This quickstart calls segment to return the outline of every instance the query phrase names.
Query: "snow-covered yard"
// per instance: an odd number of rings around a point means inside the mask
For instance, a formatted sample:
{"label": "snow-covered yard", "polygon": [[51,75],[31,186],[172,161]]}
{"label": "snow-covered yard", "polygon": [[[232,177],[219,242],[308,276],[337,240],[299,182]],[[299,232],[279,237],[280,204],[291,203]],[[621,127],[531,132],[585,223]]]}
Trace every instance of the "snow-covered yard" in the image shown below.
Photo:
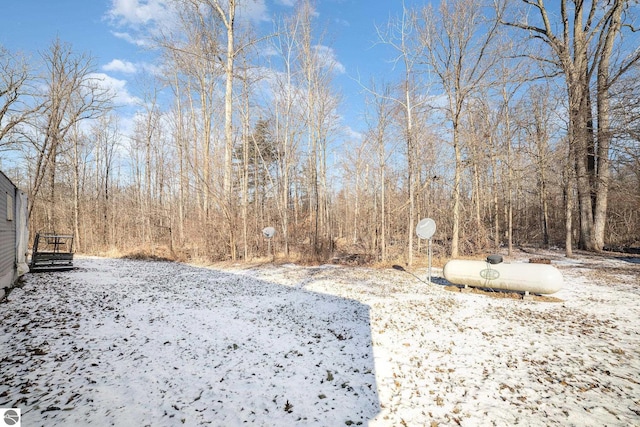
{"label": "snow-covered yard", "polygon": [[[23,426],[62,425],[174,426],[179,425],[345,426],[354,425],[387,426],[512,426],[627,426],[640,425],[640,258],[585,256],[567,260],[559,253],[545,253],[564,274],[565,288],[553,295],[559,302],[495,298],[488,294],[451,292],[436,269],[431,286],[402,271],[336,266],[304,267],[291,264],[202,268],[175,263],[93,258],[76,259],[76,271],[27,275],[24,286],[13,290],[0,306],[0,408],[21,407]],[[414,272],[426,280],[425,269]]]}

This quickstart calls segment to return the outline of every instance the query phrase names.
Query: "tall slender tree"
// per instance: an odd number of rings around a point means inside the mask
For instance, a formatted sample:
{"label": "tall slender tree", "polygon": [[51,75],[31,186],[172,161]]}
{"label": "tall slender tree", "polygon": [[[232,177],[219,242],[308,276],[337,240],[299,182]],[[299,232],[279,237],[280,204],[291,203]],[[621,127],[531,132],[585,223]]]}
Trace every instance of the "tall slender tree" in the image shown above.
{"label": "tall slender tree", "polygon": [[[416,110],[426,104],[428,98],[422,92],[425,88],[420,85],[420,62],[422,58],[424,48],[419,41],[417,22],[417,12],[403,5],[402,16],[390,21],[386,30],[377,29],[380,42],[392,47],[395,52],[394,65],[399,64],[402,68],[401,95],[388,98],[393,101],[402,116],[403,124],[404,141],[406,142],[407,182],[408,195],[407,199],[408,211],[406,232],[407,236],[407,262],[410,267],[413,263],[414,235],[416,222],[417,153]],[[380,96],[389,96],[382,94],[376,94]]]}
{"label": "tall slender tree", "polygon": [[[76,54],[70,45],[56,38],[42,56],[47,73],[43,78],[45,89],[43,96],[44,113],[40,127],[32,136],[31,141],[36,151],[35,162],[33,169],[32,185],[29,194],[29,218],[33,212],[33,209],[38,200],[42,188],[48,176],[51,194],[55,191],[55,183],[56,161],[60,146],[65,142],[67,135],[78,122],[96,118],[106,113],[111,107],[111,102],[114,95],[109,89],[104,87],[94,73],[95,69],[94,59],[89,54]],[[55,203],[51,196],[48,203]],[[48,227],[56,224],[47,224]]]}
{"label": "tall slender tree", "polygon": [[451,256],[455,258],[459,253],[461,202],[461,185],[464,166],[463,160],[463,142],[461,138],[461,121],[465,112],[465,104],[473,93],[481,89],[490,72],[500,59],[500,51],[496,49],[499,35],[499,24],[504,8],[503,2],[497,2],[494,10],[495,16],[486,16],[485,11],[489,10],[478,0],[442,0],[437,11],[430,7],[423,8],[420,31],[426,52],[425,61],[437,76],[438,82],[446,97],[446,113],[451,126],[452,139],[455,161],[453,192],[453,223],[451,249]]}
{"label": "tall slender tree", "polygon": [[[601,1],[560,0],[559,14],[555,13],[557,5],[549,6],[542,0],[521,0],[525,8],[505,23],[510,26],[526,31],[529,36],[532,47],[530,56],[546,66],[552,67],[550,72],[561,72],[564,78],[568,101],[569,131],[568,140],[575,163],[580,217],[580,246],[585,249],[598,251],[603,249],[607,209],[607,200],[610,176],[610,149],[612,134],[610,127],[610,89],[630,68],[640,60],[640,52],[637,48],[638,37],[632,25],[630,10],[633,2],[625,0]],[[623,43],[623,32],[630,38]],[[540,43],[548,49],[539,50]],[[595,112],[592,103],[594,98],[596,103]],[[593,97],[594,81],[596,93]]]}

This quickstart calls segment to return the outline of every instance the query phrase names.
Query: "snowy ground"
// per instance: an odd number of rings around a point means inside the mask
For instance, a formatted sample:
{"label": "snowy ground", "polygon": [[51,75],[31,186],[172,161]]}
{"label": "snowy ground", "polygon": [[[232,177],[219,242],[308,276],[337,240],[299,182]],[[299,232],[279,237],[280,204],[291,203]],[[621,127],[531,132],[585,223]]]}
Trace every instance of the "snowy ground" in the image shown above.
{"label": "snowy ground", "polygon": [[[265,426],[403,426],[514,426],[640,426],[640,258],[583,256],[569,260],[556,253],[545,253],[563,273],[566,287],[554,295],[560,302],[495,298],[488,294],[451,292],[436,269],[431,286],[402,271],[333,266],[303,267],[290,264],[204,268],[172,263],[90,258],[77,259],[75,272],[27,274],[24,286],[13,290],[0,306],[0,408],[20,407],[23,425],[214,426],[260,425]],[[426,280],[425,269],[414,272]]]}

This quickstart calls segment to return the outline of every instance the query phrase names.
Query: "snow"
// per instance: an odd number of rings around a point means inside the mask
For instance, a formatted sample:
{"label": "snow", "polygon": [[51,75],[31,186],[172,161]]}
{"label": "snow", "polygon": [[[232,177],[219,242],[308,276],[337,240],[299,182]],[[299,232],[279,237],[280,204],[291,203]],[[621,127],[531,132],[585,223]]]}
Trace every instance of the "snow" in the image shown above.
{"label": "snow", "polygon": [[11,291],[7,302],[0,304],[0,408],[21,407],[23,425],[222,426],[325,426],[358,425],[381,426],[422,425],[631,426],[640,424],[640,258],[588,256],[567,259],[556,253],[545,253],[564,274],[564,289],[547,299],[493,298],[491,294],[453,292],[435,268],[431,284],[426,283],[427,270],[412,271],[418,278],[398,270],[326,265],[311,268],[293,264],[275,265],[199,267],[176,263],[96,258],[76,258],[74,271],[26,275],[24,286]]}

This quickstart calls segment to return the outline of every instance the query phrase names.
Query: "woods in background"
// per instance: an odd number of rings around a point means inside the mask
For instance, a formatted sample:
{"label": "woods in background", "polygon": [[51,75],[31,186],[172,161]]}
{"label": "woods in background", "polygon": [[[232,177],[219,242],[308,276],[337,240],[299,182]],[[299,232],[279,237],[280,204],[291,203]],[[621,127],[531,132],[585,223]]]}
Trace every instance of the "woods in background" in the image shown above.
{"label": "woods in background", "polygon": [[432,217],[439,227],[434,239],[436,255],[453,257],[527,244],[591,250],[640,245],[640,46],[636,25],[636,1],[568,1],[546,6],[541,0],[521,1],[442,0],[439,5],[403,9],[403,14],[376,28],[380,44],[390,48],[396,79],[376,77],[359,81],[366,98],[361,115],[366,131],[357,134],[347,127],[339,113],[345,101],[334,78],[343,71],[325,43],[325,32],[308,0],[299,2],[293,15],[278,18],[270,34],[258,34],[251,24],[235,17],[236,0],[174,0],[178,26],[153,36],[161,63],[141,92],[132,127],[125,132],[117,103],[90,55],[56,39],[31,62],[16,52],[0,49],[0,139],[4,172],[29,195],[30,230],[74,232],[77,251],[91,253],[143,251],[181,259],[248,260],[269,255],[261,229],[271,225],[278,231],[271,243],[280,258],[323,261],[353,255],[366,262],[414,262],[414,253],[424,253],[414,233],[419,218]]}

